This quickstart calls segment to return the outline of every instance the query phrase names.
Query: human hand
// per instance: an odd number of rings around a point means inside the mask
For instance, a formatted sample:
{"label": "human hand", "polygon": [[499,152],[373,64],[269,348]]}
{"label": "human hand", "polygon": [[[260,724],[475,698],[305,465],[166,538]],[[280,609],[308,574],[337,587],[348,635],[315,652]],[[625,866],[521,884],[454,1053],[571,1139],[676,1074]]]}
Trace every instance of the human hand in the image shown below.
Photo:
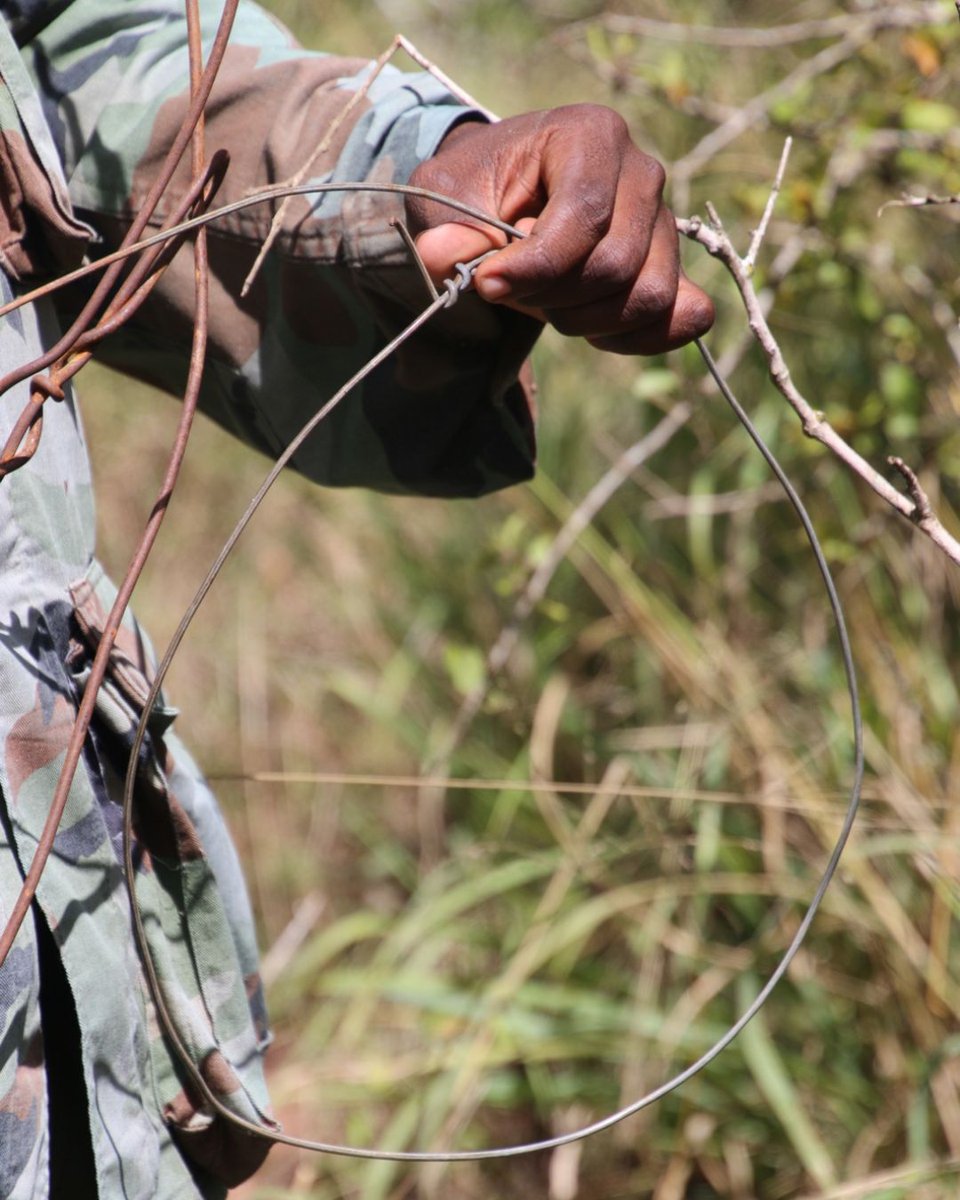
{"label": "human hand", "polygon": [[494,125],[466,122],[450,131],[434,156],[416,168],[410,183],[465,201],[514,225],[528,236],[506,246],[506,235],[434,203],[408,197],[407,210],[419,253],[437,281],[450,275],[456,262],[467,261],[493,248],[506,247],[478,266],[474,280],[477,293],[490,302],[504,304],[553,324],[563,335],[582,336],[599,349],[628,354],[654,354],[673,349],[708,331],[715,313],[710,299],[681,272],[675,220],[662,202],[664,168],[632,143],[625,121],[609,107],[579,104],[508,118]]}

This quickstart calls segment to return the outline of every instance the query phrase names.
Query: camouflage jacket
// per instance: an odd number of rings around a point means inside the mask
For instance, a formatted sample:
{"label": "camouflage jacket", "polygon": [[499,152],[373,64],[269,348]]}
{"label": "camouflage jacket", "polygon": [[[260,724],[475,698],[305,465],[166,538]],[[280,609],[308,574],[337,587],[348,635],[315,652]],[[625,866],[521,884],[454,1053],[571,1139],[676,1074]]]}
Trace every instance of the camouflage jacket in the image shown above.
{"label": "camouflage jacket", "polygon": [[[221,1127],[186,1091],[158,1029],[133,942],[119,862],[119,784],[151,668],[146,638],[130,616],[114,652],[87,747],[36,903],[0,973],[0,1199],[48,1196],[50,1103],[59,1075],[41,1024],[38,946],[49,928],[77,1013],[84,1104],[100,1196],[138,1200],[220,1195],[262,1161],[265,1143]],[[186,32],[178,0],[0,0],[0,299],[113,246],[134,214],[186,106]],[[309,414],[423,302],[420,284],[389,221],[400,209],[392,196],[335,196],[297,201],[249,299],[238,300],[239,286],[269,225],[271,208],[246,209],[218,226],[212,236],[211,347],[202,400],[207,412],[255,446],[275,454]],[[71,392],[61,404],[48,404],[41,446],[31,463],[0,482],[0,921],[6,920],[34,851],[113,588],[95,561],[92,489],[79,416]],[[171,726],[174,711],[162,705],[152,716],[150,755],[137,794],[138,886],[161,979],[182,1038],[212,1085],[239,1114],[270,1121],[259,1056],[268,1038],[250,913],[239,865],[215,801]],[[537,329],[467,298],[384,368],[308,443],[294,465],[317,481],[441,495],[472,495],[528,476],[533,459],[529,396],[516,377]],[[259,8],[244,6],[209,109],[207,146],[229,148],[233,160],[220,200],[293,175],[364,75],[365,63],[304,52]],[[386,71],[313,169],[317,178],[403,180],[465,113],[431,77]],[[175,391],[184,382],[192,321],[193,266],[184,252],[137,317],[102,352],[105,360]],[[73,294],[0,318],[0,362],[5,370],[36,357],[83,298]],[[0,433],[4,438],[28,396],[26,382],[0,398]],[[202,0],[208,45],[220,7]]]}

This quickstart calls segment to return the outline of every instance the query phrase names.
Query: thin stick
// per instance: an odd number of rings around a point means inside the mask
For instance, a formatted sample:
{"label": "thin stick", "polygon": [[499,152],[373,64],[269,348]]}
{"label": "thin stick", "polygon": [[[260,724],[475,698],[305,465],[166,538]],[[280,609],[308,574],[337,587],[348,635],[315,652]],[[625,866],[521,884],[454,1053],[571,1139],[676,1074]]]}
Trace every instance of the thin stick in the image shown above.
{"label": "thin stick", "polygon": [[[396,37],[389,47],[373,63],[369,74],[332,120],[321,140],[296,172],[286,182],[292,186],[302,183],[310,169],[319,157],[328,150],[336,134],[347,118],[365,98],[373,84],[398,49],[399,44]],[[272,220],[270,228],[253,264],[242,285],[240,293],[241,298],[246,297],[256,278],[264,261],[280,232],[284,218],[289,208],[292,196],[288,195],[283,199]]]}
{"label": "thin stick", "polygon": [[[942,4],[929,1],[925,3],[889,5],[871,11],[762,27],[738,27],[707,25],[692,25],[624,14],[609,14],[599,18],[602,27],[616,33],[625,33],[667,41],[737,48],[776,49],[784,45],[807,41],[841,37],[864,26],[874,33],[886,28],[912,28],[924,24],[941,24],[943,19]],[[566,27],[559,36],[563,41],[584,28],[597,25],[594,18]]]}
{"label": "thin stick", "polygon": [[476,109],[490,121],[495,122],[499,119],[495,113],[484,105],[452,79],[428,58],[408,39],[403,34],[397,34],[396,39],[397,43],[407,55],[434,77],[454,96],[466,106]]}
{"label": "thin stick", "polygon": [[[332,121],[323,137],[307,159],[287,183],[293,185],[302,183],[308,172],[320,156],[328,150],[336,134],[346,119],[364,99],[375,81],[400,49],[431,74],[458,99],[466,105],[477,109],[490,120],[495,120],[494,115],[457,84],[418,50],[416,46],[401,34],[396,34],[389,46],[373,63],[369,74]],[[271,226],[254,262],[243,283],[240,294],[242,298],[247,295],[268,253],[280,232],[282,223],[290,204],[290,197],[285,197],[272,220]]]}
{"label": "thin stick", "polygon": [[397,219],[390,222],[391,226],[397,230],[418,270],[432,300],[436,300],[439,294],[435,285],[418,250],[414,239],[404,221]]}
{"label": "thin stick", "polygon": [[940,195],[931,194],[918,196],[905,193],[898,199],[892,199],[885,202],[878,210],[878,217],[883,215],[889,208],[915,208],[933,206],[950,206],[960,204],[960,194]]}
{"label": "thin stick", "polygon": [[776,175],[760,222],[755,231],[748,250],[743,259],[743,265],[749,273],[753,272],[758,254],[764,240],[778,198],[780,193],[793,144],[793,136],[788,136],[785,141]]}

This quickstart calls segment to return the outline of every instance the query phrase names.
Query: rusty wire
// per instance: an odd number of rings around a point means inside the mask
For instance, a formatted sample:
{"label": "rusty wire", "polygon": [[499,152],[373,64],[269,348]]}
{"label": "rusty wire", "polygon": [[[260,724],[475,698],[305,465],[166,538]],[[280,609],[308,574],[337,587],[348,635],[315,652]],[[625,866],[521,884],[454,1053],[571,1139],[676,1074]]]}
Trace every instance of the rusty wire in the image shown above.
{"label": "rusty wire", "polygon": [[[30,398],[0,454],[0,477],[25,465],[36,450],[42,431],[42,406],[48,398],[62,399],[64,385],[88,360],[94,345],[131,315],[147,295],[186,236],[197,230],[194,246],[196,316],[183,409],[158,496],[117,593],[95,655],[46,822],[16,904],[0,939],[1,965],[30,906],[55,837],[124,612],[156,538],[180,470],[198,398],[206,349],[208,271],[204,227],[218,216],[264,200],[328,190],[401,192],[437,200],[515,237],[518,232],[493,216],[438,195],[402,185],[352,183],[271,188],[214,211],[209,206],[226,169],[226,156],[220,151],[204,166],[203,111],[226,48],[238,0],[227,0],[207,64],[202,67],[197,0],[186,0],[192,102],[162,168],[118,251],[102,261],[22,297],[0,310],[1,315],[43,293],[96,269],[105,272],[74,324],[49,352],[0,379],[0,393],[32,375]],[[199,587],[154,674],[132,746],[123,798],[123,867],[134,933],[160,1024],[180,1064],[210,1110],[251,1135],[300,1148],[360,1158],[415,1162],[445,1162],[502,1158],[557,1148],[605,1130],[669,1094],[713,1061],[759,1011],[796,956],[833,877],[857,814],[864,769],[862,722],[851,649],[840,602],[812,523],[797,493],[730,390],[703,342],[696,343],[710,374],[783,487],[807,534],[835,620],[851,705],[855,764],[850,797],[840,831],[814,894],[785,952],[755,999],[706,1053],[666,1082],[607,1117],[563,1135],[527,1144],[472,1151],[392,1151],[300,1139],[238,1117],[211,1089],[181,1039],[168,1008],[153,962],[136,896],[133,821],[137,766],[151,714],[165,677],[192,620],[231,551],[277,477],[309,435],[369,373],[440,310],[453,304],[471,286],[473,271],[486,255],[462,265],[418,316],[315,413],[276,460]],[[191,184],[163,230],[146,238],[142,236],[189,142],[192,147]],[[127,258],[141,256],[123,279]]]}
{"label": "rusty wire", "polygon": [[[110,656],[128,603],[157,536],[179,471],[199,393],[206,343],[206,295],[208,274],[202,236],[198,236],[196,255],[197,312],[183,410],[160,491],[107,618],[78,710],[54,795],[29,868],[19,894],[0,936],[0,966],[4,962],[35,896],[42,872],[50,855],[93,716],[97,694],[107,672]],[[89,358],[90,347],[146,298],[168,258],[161,246],[183,235],[168,232],[156,255],[142,257],[109,300],[124,270],[123,258],[107,267],[104,276],[66,334],[46,354],[0,378],[0,393],[34,374],[30,401],[16,423],[10,442],[19,431],[21,437],[1,456],[11,470],[24,465],[36,450],[42,428],[42,405],[49,395],[62,395],[61,382],[71,377]],[[193,140],[193,182],[178,212],[210,202],[227,164],[226,155],[214,156],[208,169],[202,171],[203,153],[202,116],[226,49],[239,0],[227,0],[205,68],[200,66],[199,19],[196,0],[187,0],[192,101],[158,174],[123,241],[128,252],[142,234],[168,188],[174,172],[188,144]],[[36,375],[56,363],[50,378]],[[103,306],[107,309],[100,323],[95,318]],[[29,441],[18,455],[24,434]]]}

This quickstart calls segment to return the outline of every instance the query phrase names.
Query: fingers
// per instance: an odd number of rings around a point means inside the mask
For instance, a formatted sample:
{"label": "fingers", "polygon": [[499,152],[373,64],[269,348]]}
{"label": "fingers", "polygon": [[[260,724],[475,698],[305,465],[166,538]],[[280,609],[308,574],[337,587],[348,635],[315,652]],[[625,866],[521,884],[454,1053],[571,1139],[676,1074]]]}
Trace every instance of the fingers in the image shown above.
{"label": "fingers", "polygon": [[[675,301],[679,279],[678,239],[674,223],[666,209],[660,209],[652,237],[645,226],[637,230],[633,213],[621,205],[609,234],[593,250],[585,262],[561,279],[530,292],[512,291],[514,301],[542,308],[560,333],[572,336],[597,336],[655,325],[668,315]],[[486,272],[495,273],[507,250],[479,268],[478,291],[489,298]],[[540,236],[539,223],[529,241]]]}
{"label": "fingers", "polygon": [[596,349],[614,353],[633,355],[655,355],[675,349],[708,332],[716,318],[712,301],[699,287],[681,274],[675,302],[670,311],[655,323],[647,326],[605,335],[586,337]]}
{"label": "fingers", "polygon": [[589,104],[514,117],[496,125],[469,124],[456,127],[432,160],[417,169],[411,182],[468,202],[522,228],[530,235],[507,246],[501,232],[468,219],[454,218],[438,205],[414,199],[407,205],[421,255],[435,279],[449,275],[455,263],[503,247],[477,269],[474,285],[482,297],[547,319],[563,334],[586,337],[596,347],[619,353],[653,354],[677,347],[710,329],[714,308],[704,293],[681,274],[675,221],[661,200],[665,174],[659,164],[632,144],[625,122],[611,110]]}
{"label": "fingers", "polygon": [[[541,123],[535,155],[527,155],[524,191],[531,201],[542,196],[533,237],[512,247],[510,255],[498,260],[497,274],[508,283],[516,299],[537,302],[537,298],[563,304],[563,289],[575,287],[588,263],[611,234],[618,222],[618,203],[629,188],[639,182],[643,157],[630,143],[626,125],[612,110],[586,105],[555,110]],[[636,229],[640,262],[647,252],[653,221],[649,200],[659,200],[656,185],[650,192],[648,179],[639,189],[648,194],[638,206]],[[536,169],[536,179],[529,178]]]}
{"label": "fingers", "polygon": [[416,240],[417,250],[429,274],[437,282],[452,275],[458,262],[467,262],[503,244],[505,239],[494,230],[486,231],[463,224],[447,223],[425,231]]}
{"label": "fingers", "polygon": [[577,307],[627,291],[647,261],[659,214],[664,176],[660,166],[630,143],[624,122],[609,110],[596,109],[597,114],[609,113],[609,119],[598,119],[588,105],[589,112],[575,124],[569,117],[553,130],[541,151],[539,167],[542,187],[547,197],[530,239],[512,245],[483,268],[480,292],[546,308]]}

